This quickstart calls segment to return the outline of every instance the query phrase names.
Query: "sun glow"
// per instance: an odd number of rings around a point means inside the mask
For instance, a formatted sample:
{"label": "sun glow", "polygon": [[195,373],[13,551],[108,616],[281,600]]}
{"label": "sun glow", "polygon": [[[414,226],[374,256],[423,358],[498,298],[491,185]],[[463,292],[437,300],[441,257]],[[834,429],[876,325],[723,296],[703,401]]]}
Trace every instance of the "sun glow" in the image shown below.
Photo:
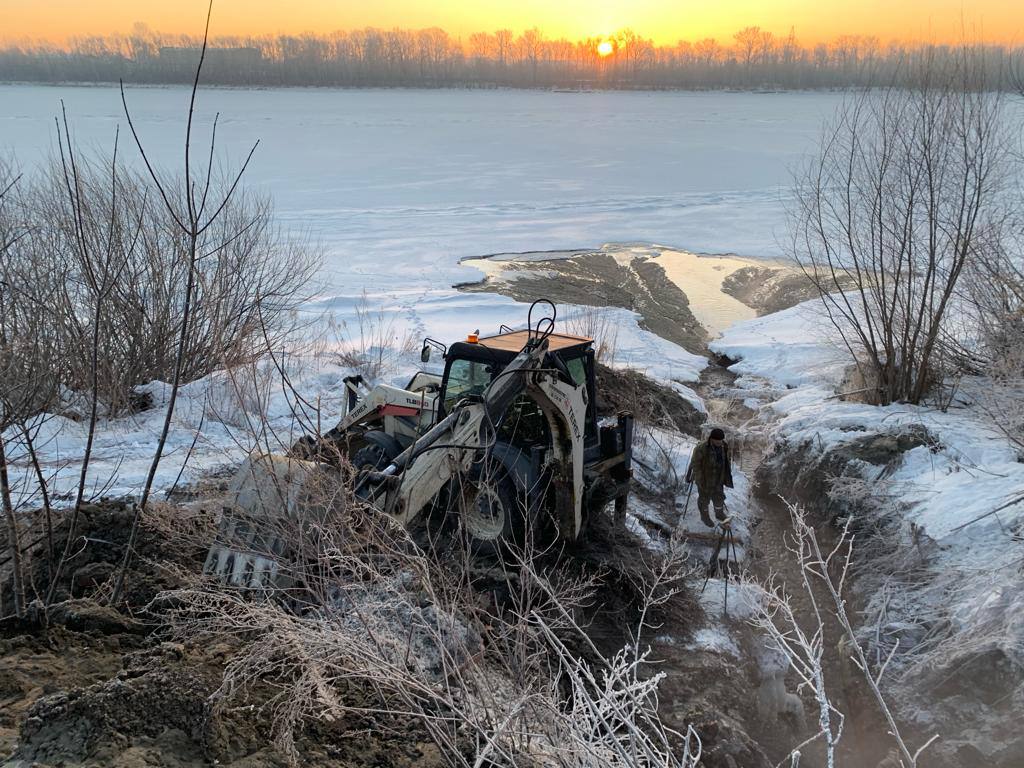
{"label": "sun glow", "polygon": [[[417,0],[289,0],[215,0],[212,29],[215,35],[299,35],[312,30],[326,35],[335,30],[357,30],[365,27],[414,29],[441,28],[453,37],[467,40],[471,34],[509,29],[516,34],[537,27],[547,40],[578,40],[601,35],[597,56],[616,56],[621,50],[607,35],[620,28],[628,28],[660,45],[674,45],[680,38],[692,42],[714,37],[719,45],[733,46],[736,31],[757,26],[783,39],[792,29],[800,44],[826,43],[843,34],[876,36],[883,44],[890,39],[942,42],[969,40],[1018,43],[1024,36],[1024,16],[1020,11],[1020,0],[903,0],[894,4],[891,0],[719,0],[701,3],[670,0],[565,0],[555,3],[538,0],[440,0],[428,3]],[[75,37],[130,32],[137,22],[164,34],[199,33],[210,0],[179,0],[174,3],[132,0],[0,0],[0,40],[49,40],[60,43]]]}

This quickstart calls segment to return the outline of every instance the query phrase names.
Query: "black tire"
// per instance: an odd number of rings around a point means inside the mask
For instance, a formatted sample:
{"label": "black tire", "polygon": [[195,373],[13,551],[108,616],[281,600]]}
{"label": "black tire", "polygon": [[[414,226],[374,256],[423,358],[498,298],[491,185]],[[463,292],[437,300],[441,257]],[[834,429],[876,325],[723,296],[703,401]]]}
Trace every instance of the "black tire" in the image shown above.
{"label": "black tire", "polygon": [[319,437],[308,435],[302,437],[293,444],[287,453],[289,457],[310,461],[317,461],[336,464],[345,453],[346,449],[344,438],[340,435],[331,431]]}
{"label": "black tire", "polygon": [[538,541],[542,538],[537,528],[539,521],[531,519],[522,491],[503,468],[497,468],[491,472],[485,481],[477,483],[476,492],[462,512],[462,525],[469,540],[470,547],[475,554],[486,556],[497,556],[516,549],[522,549],[527,543]]}
{"label": "black tire", "polygon": [[496,555],[511,543],[516,543],[516,529],[520,527],[525,518],[521,504],[517,501],[515,485],[504,471],[494,471],[484,480],[478,482],[475,494],[468,501],[462,512],[462,523],[472,549],[477,554]]}
{"label": "black tire", "polygon": [[354,469],[358,472],[365,470],[371,470],[378,471],[387,467],[390,463],[392,458],[381,446],[374,443],[368,443],[354,453],[351,458],[351,463]]}

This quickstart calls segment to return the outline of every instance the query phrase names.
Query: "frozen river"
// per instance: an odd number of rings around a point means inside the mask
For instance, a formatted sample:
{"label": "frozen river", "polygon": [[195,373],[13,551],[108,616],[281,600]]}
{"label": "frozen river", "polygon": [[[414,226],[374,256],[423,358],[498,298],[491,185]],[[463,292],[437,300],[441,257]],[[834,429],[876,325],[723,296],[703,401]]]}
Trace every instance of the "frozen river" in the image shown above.
{"label": "frozen river", "polygon": [[[606,242],[655,242],[689,250],[755,256],[777,256],[790,167],[812,148],[823,118],[831,113],[841,96],[816,93],[768,94],[422,90],[214,89],[201,93],[199,108],[204,128],[217,110],[221,113],[220,143],[228,161],[239,161],[253,140],[261,141],[246,183],[272,193],[280,219],[290,228],[307,231],[326,248],[323,306],[345,315],[355,298],[367,290],[372,302],[403,310],[416,329],[450,334],[446,319],[470,311],[509,312],[492,296],[454,296],[449,286],[479,274],[457,264],[460,258],[490,253],[597,246]],[[65,100],[77,143],[85,147],[110,148],[116,124],[121,124],[123,156],[133,157],[116,87],[0,86],[0,152],[15,154],[24,171],[36,166],[55,145],[54,117]],[[140,132],[159,164],[179,163],[187,90],[182,88],[134,88],[128,94]]]}
{"label": "frozen river", "polygon": [[[261,141],[246,182],[271,194],[282,222],[319,240],[325,251],[322,295],[309,309],[328,312],[342,329],[363,292],[394,321],[390,328],[395,337],[454,339],[471,330],[496,331],[500,323],[523,324],[526,307],[496,293],[457,293],[452,284],[481,277],[481,271],[458,264],[461,258],[493,253],[588,248],[611,242],[659,243],[681,251],[732,252],[753,257],[777,256],[790,166],[813,147],[822,119],[833,111],[840,97],[826,94],[555,93],[522,91],[294,90],[214,90],[201,93],[200,126],[208,127],[216,110],[221,113],[220,139],[225,167],[236,167],[253,140]],[[115,87],[0,86],[0,153],[13,155],[23,171],[31,174],[55,147],[54,117],[64,99],[79,147],[110,150],[116,125],[121,124],[121,156],[137,161]],[[173,483],[185,457],[191,456],[187,479],[243,456],[244,435],[218,410],[204,421],[208,402],[232,402],[228,385],[215,375],[185,387],[157,484]],[[104,424],[92,470],[96,478],[116,476],[109,493],[135,493],[143,481],[162,416],[158,410]],[[639,368],[678,387],[697,378],[706,360],[637,327],[634,314],[615,309],[615,364]],[[128,91],[136,122],[151,155],[161,167],[180,168],[187,89],[141,88]],[[45,459],[60,467],[57,488],[72,489],[84,443],[79,424],[55,418],[43,443]],[[342,370],[325,355],[301,380],[307,401],[320,403],[326,415],[337,414]],[[707,290],[708,274],[694,275],[691,260],[667,265],[686,291]],[[289,405],[278,396],[265,410],[279,434],[295,436]],[[390,378],[400,385],[419,358],[397,361]],[[23,462],[17,482],[32,483],[30,467]],[[200,424],[203,439],[189,451]]]}

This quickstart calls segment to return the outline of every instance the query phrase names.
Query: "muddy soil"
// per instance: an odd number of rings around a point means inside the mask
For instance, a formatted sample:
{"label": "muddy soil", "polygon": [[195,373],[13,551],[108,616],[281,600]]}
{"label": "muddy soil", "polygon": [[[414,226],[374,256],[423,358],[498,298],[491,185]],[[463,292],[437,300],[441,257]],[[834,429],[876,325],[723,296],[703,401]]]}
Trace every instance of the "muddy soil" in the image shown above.
{"label": "muddy soil", "polygon": [[[694,583],[690,582],[666,602],[655,607],[639,640],[641,648],[651,648],[651,673],[665,673],[659,689],[659,710],[664,723],[681,734],[691,725],[702,741],[702,765],[706,768],[769,768],[775,764],[761,744],[756,725],[757,703],[749,694],[748,681],[756,675],[756,663],[710,651],[694,641],[695,633],[707,623]],[[602,518],[588,530],[588,536],[570,551],[575,564],[604,575],[592,607],[584,618],[591,639],[607,657],[615,653],[633,640],[641,619],[638,609],[642,585],[650,580],[649,569],[657,562],[650,552],[652,539],[667,545],[679,512],[671,501],[660,511],[669,524],[666,528],[644,519],[646,541],[613,525],[610,518]],[[585,647],[577,650],[586,656]]]}
{"label": "muddy soil", "polygon": [[[904,558],[909,556],[913,571],[906,577],[907,601],[914,601],[913,587],[926,585],[934,566],[929,562],[942,545],[919,531],[910,551],[898,515],[879,514],[887,508],[872,499],[824,503],[830,479],[847,475],[877,478],[897,469],[905,452],[920,446],[937,447],[937,439],[921,425],[908,425],[897,431],[866,434],[825,450],[814,444],[780,442],[770,459],[761,464],[761,487],[766,497],[777,491],[803,502],[809,512],[817,516],[819,536],[826,547],[834,541],[836,519],[849,518],[858,545],[847,590],[848,611],[855,616]],[[992,768],[1024,765],[1024,741],[1020,732],[1021,668],[998,647],[966,644],[923,663],[909,656],[910,672],[888,671],[884,691],[906,741],[916,747],[938,733],[941,737],[922,754],[921,764],[951,768]],[[873,765],[882,748],[894,746],[891,738],[878,738],[888,731],[859,671],[850,662],[831,666],[829,675],[840,682],[838,705],[852,715],[849,748],[858,745],[864,750],[847,758],[854,765]],[[920,634],[948,629],[942,616],[918,630]],[[869,655],[881,663],[888,649],[883,645],[871,648]],[[900,639],[903,649],[912,649],[918,641],[914,636]],[[830,643],[837,633],[829,626]]]}
{"label": "muddy soil", "polygon": [[[776,497],[758,496],[760,521],[753,540],[758,554],[751,564],[751,570],[759,580],[772,577],[788,591],[796,615],[805,628],[815,627],[815,605],[824,606],[825,655],[824,659],[826,688],[833,704],[845,717],[843,734],[837,752],[837,759],[850,768],[875,768],[888,758],[894,745],[884,737],[888,727],[863,678],[850,659],[846,648],[848,641],[829,607],[831,598],[820,582],[813,582],[813,601],[804,588],[800,568],[787,543],[792,540],[792,525],[788,508]],[[801,765],[825,765],[825,752],[820,742],[802,749]],[[818,703],[810,697],[804,696],[805,719],[812,727],[805,732],[803,739],[813,735]],[[828,549],[838,542],[826,526],[821,526],[817,534],[822,546]],[[780,745],[786,753],[793,746]]]}
{"label": "muddy soil", "polygon": [[[192,767],[218,765],[240,768],[282,768],[287,764],[275,745],[272,726],[259,697],[227,710],[210,706],[235,649],[231,643],[168,643],[162,611],[170,606],[151,601],[160,591],[188,586],[197,578],[212,531],[212,514],[191,506],[161,508],[168,516],[158,516],[140,528],[135,565],[128,573],[126,602],[117,610],[103,604],[109,594],[110,578],[122,553],[132,513],[125,505],[113,502],[87,506],[77,530],[79,549],[59,585],[54,604],[47,614],[37,599],[26,618],[0,620],[0,766],[19,768],[55,766]],[[298,736],[303,765],[348,768],[385,765],[430,767],[442,765],[436,750],[416,724],[393,718],[353,718],[311,726]],[[26,557],[36,595],[49,577],[44,545],[30,550]],[[58,515],[55,545],[59,552],[67,538],[67,519]]]}
{"label": "muddy soil", "polygon": [[667,278],[664,269],[658,264],[643,257],[617,258],[615,254],[598,251],[588,251],[542,259],[543,254],[530,254],[531,259],[521,260],[512,255],[507,259],[496,256],[490,258],[502,274],[488,277],[477,283],[461,284],[455,287],[467,292],[488,292],[499,293],[524,302],[531,302],[538,297],[544,297],[556,302],[598,307],[619,307],[637,312],[641,317],[640,326],[692,352],[702,352],[707,340],[707,333],[691,312],[689,300],[684,292]]}
{"label": "muddy soil", "polygon": [[723,291],[756,310],[758,315],[765,315],[777,312],[818,296],[818,292],[814,285],[807,277],[791,268],[748,266],[735,271],[723,279],[722,286]]}
{"label": "muddy soil", "polygon": [[640,326],[697,354],[704,354],[710,337],[738,320],[785,309],[817,295],[811,281],[790,265],[726,255],[695,254],[657,246],[605,245],[602,249],[493,255],[463,262],[486,272],[482,281],[455,286],[465,292],[494,292],[528,303],[541,296],[557,302],[587,306],[625,308],[640,314]]}
{"label": "muddy soil", "polygon": [[628,369],[616,369],[597,363],[596,375],[598,386],[597,409],[600,417],[612,417],[624,411],[633,413],[638,422],[668,429],[673,429],[684,434],[698,435],[706,417],[691,403],[674,390],[647,377],[636,371]]}

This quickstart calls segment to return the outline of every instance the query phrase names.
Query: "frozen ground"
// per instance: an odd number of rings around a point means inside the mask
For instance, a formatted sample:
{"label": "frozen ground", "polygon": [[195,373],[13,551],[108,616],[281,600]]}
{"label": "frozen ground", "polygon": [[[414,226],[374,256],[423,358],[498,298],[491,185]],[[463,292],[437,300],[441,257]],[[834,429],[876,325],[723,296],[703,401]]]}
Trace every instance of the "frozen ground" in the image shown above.
{"label": "frozen ground", "polygon": [[[926,442],[908,450],[884,469],[860,462],[879,511],[894,518],[899,553],[905,558],[920,553],[921,568],[909,582],[905,575],[889,577],[894,584],[903,580],[899,590],[884,589],[868,601],[871,614],[882,617],[879,633],[883,645],[902,640],[901,650],[909,652],[921,627],[939,627],[943,631],[931,634],[926,654],[904,660],[946,664],[958,655],[997,650],[1018,665],[1024,664],[1024,630],[1018,618],[1024,602],[1020,579],[1021,557],[1020,534],[1024,521],[1024,462],[992,422],[961,402],[944,413],[933,408],[896,404],[883,408],[835,399],[834,395],[843,375],[843,359],[830,337],[828,321],[821,317],[815,301],[785,311],[736,325],[711,345],[713,350],[740,361],[732,368],[741,374],[738,384],[754,391],[775,388],[764,407],[771,410],[775,437],[796,444],[806,442],[822,451],[876,435],[927,434]],[[962,383],[963,393],[985,386],[983,380]],[[872,564],[875,569],[893,566],[882,559]]]}

